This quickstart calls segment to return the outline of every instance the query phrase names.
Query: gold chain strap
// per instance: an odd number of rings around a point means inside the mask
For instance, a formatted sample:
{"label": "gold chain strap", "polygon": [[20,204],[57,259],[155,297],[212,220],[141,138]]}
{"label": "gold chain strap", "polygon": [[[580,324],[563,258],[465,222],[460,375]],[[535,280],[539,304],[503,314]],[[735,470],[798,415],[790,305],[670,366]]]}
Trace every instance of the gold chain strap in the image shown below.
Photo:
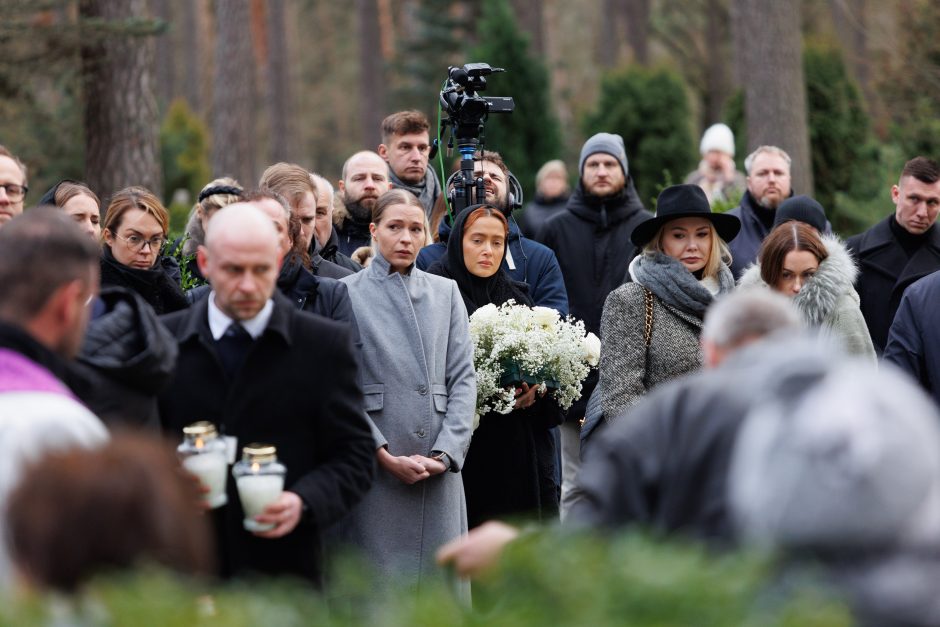
{"label": "gold chain strap", "polygon": [[645,344],[648,349],[651,343],[653,325],[653,293],[648,289],[644,288],[645,294]]}

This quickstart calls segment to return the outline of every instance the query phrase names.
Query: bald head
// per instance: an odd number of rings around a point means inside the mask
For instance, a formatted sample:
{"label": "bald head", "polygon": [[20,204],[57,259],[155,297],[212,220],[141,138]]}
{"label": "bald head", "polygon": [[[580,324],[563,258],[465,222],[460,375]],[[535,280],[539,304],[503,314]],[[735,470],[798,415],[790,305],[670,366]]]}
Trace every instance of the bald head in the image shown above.
{"label": "bald head", "polygon": [[342,173],[342,178],[344,181],[348,180],[351,168],[366,167],[373,166],[386,173],[388,166],[384,159],[375,152],[366,150],[355,153],[347,159],[343,166]]}
{"label": "bald head", "polygon": [[210,222],[204,246],[199,247],[197,261],[200,269],[212,285],[215,305],[229,317],[237,321],[252,319],[258,314],[273,294],[280,265],[282,250],[279,236],[271,219],[252,203],[235,203],[218,211]]}

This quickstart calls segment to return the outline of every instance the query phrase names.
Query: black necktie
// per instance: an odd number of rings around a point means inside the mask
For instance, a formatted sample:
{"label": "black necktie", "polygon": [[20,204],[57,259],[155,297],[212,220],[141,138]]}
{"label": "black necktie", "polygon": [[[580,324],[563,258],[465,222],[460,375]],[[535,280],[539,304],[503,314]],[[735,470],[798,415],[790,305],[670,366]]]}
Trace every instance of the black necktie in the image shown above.
{"label": "black necktie", "polygon": [[228,379],[233,379],[244,360],[248,350],[253,342],[253,338],[241,324],[233,322],[216,342],[216,349]]}

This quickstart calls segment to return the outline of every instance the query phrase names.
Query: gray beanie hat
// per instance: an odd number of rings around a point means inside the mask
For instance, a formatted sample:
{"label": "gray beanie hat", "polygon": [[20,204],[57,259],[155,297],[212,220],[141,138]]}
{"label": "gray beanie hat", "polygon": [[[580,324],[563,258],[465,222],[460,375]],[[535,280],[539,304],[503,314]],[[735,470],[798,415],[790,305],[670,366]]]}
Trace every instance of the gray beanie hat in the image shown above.
{"label": "gray beanie hat", "polygon": [[629,174],[627,158],[624,141],[620,135],[602,132],[594,135],[585,142],[580,153],[579,166],[579,175],[583,173],[584,164],[588,157],[596,153],[603,152],[611,155],[619,161],[625,176]]}
{"label": "gray beanie hat", "polygon": [[940,538],[940,422],[936,408],[918,387],[890,366],[876,370],[869,365],[853,361],[834,370],[802,396],[777,393],[775,401],[763,404],[750,412],[739,433],[729,473],[729,499],[736,522],[743,535],[760,543],[796,548],[883,548],[903,545],[936,544]]}

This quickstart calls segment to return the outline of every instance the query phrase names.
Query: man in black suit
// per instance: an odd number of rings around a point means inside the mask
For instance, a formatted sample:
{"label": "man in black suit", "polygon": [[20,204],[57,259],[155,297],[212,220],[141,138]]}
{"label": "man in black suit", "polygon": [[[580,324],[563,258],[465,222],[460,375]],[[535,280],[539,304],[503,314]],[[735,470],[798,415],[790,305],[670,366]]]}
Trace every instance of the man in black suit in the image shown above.
{"label": "man in black suit", "polygon": [[884,351],[890,326],[898,309],[904,290],[915,281],[940,269],[940,231],[935,224],[940,208],[940,165],[926,157],[916,157],[905,164],[898,183],[892,187],[892,198],[897,211],[866,231],[847,239],[847,246],[858,261],[860,273],[855,285],[861,300],[861,309],[876,349],[879,355]]}
{"label": "man in black suit", "polygon": [[234,479],[228,478],[228,504],[212,512],[222,577],[259,573],[300,576],[321,583],[321,532],[349,511],[370,486],[374,472],[374,444],[363,413],[361,394],[356,378],[356,363],[347,326],[297,310],[274,288],[280,265],[277,234],[270,219],[249,203],[240,203],[222,209],[211,220],[204,246],[197,253],[198,266],[214,288],[210,295],[189,309],[162,318],[180,345],[177,374],[160,397],[160,413],[164,430],[178,438],[184,425],[200,420],[212,421],[225,436],[237,438],[238,448],[256,441],[276,445],[279,460],[288,468],[284,493],[255,520],[277,525],[269,531],[250,533],[243,528],[243,514]]}

